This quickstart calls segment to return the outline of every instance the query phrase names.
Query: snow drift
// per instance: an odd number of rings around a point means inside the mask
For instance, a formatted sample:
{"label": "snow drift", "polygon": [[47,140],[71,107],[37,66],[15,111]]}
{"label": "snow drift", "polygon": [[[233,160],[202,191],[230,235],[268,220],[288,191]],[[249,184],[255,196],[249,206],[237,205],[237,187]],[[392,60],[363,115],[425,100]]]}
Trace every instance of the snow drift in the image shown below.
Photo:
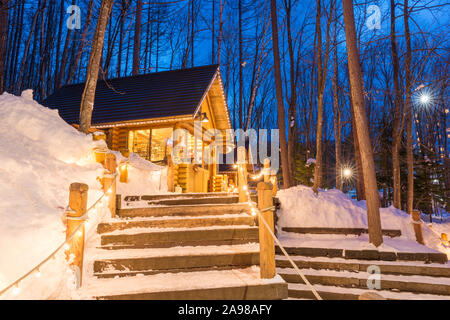
{"label": "snow drift", "polygon": [[[366,201],[355,201],[340,191],[335,189],[326,191],[322,190],[316,195],[310,187],[300,185],[286,190],[280,190],[277,195],[281,202],[281,208],[278,212],[279,219],[278,224],[279,227],[317,227],[340,228],[367,228]],[[401,230],[402,234],[401,238],[415,241],[415,236],[410,216],[405,212],[392,207],[386,208],[381,208],[380,212],[382,227],[384,229],[396,229]],[[423,230],[425,243],[428,247],[439,250],[445,253],[450,254],[449,250],[445,248],[440,244],[439,235],[434,232],[424,223]],[[439,225],[439,230],[446,229],[448,234],[450,231],[450,222]]]}
{"label": "snow drift", "polygon": [[[61,220],[61,216],[68,201],[68,193],[70,182],[80,182],[88,184],[90,189],[88,202],[93,203],[102,193],[100,184],[95,179],[103,173],[103,167],[94,160],[92,153],[93,147],[104,146],[104,141],[93,142],[92,137],[79,132],[61,119],[56,111],[43,107],[31,99],[30,93],[26,91],[20,98],[6,93],[0,96],[0,119],[2,119],[0,129],[0,234],[0,290],[41,261],[65,239],[65,228]],[[49,290],[52,285],[62,280],[65,271],[61,269],[52,270],[52,282],[44,281],[47,287],[41,292],[38,287],[34,287],[35,297],[44,298],[49,297],[54,293]],[[58,260],[58,268],[64,268],[65,264]]]}

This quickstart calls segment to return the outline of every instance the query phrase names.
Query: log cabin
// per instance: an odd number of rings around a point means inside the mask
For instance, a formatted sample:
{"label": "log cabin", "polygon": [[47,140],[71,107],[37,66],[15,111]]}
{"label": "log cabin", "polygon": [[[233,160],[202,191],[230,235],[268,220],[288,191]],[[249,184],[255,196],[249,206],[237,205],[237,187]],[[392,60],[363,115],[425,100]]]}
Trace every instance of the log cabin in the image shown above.
{"label": "log cabin", "polygon": [[[187,153],[191,156],[195,148],[202,150],[211,142],[210,138],[194,139],[194,121],[201,123],[203,132],[209,129],[218,129],[225,135],[226,130],[231,128],[231,122],[219,67],[215,65],[153,73],[98,81],[92,117],[92,129],[104,131],[109,149],[124,152],[131,152],[157,164],[170,165],[170,156],[174,146],[173,132],[180,127],[189,132],[183,144],[187,145]],[[204,160],[201,165],[189,164],[174,165],[172,181],[168,181],[169,191],[173,191],[178,184],[184,192],[219,192],[228,191],[228,174],[220,174],[218,163],[207,164]],[[57,109],[61,117],[68,123],[75,126],[79,123],[80,103],[85,83],[81,83],[62,87],[44,100],[42,104],[52,109]]]}

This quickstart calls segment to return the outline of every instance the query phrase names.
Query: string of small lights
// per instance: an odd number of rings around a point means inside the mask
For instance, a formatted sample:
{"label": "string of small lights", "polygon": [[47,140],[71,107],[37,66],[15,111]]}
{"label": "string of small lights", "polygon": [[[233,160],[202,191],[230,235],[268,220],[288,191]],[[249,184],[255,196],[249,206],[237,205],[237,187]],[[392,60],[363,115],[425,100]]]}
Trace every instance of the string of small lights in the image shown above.
{"label": "string of small lights", "polygon": [[[41,270],[44,265],[49,261],[55,259],[56,256],[62,248],[66,251],[70,248],[69,244],[72,239],[76,236],[81,236],[82,232],[81,230],[84,225],[87,229],[90,226],[89,221],[90,220],[89,213],[92,215],[96,215],[99,210],[108,206],[109,200],[112,193],[113,183],[112,183],[109,189],[101,195],[97,201],[87,209],[85,215],[86,219],[82,221],[79,225],[69,237],[62,243],[48,256],[37,265],[29,271],[6,287],[0,291],[0,297],[11,289],[13,294],[13,295],[17,295],[21,292],[20,283],[22,282],[31,275],[34,274],[36,278],[41,278]],[[118,174],[114,172],[115,180]],[[68,210],[72,210],[69,207]]]}

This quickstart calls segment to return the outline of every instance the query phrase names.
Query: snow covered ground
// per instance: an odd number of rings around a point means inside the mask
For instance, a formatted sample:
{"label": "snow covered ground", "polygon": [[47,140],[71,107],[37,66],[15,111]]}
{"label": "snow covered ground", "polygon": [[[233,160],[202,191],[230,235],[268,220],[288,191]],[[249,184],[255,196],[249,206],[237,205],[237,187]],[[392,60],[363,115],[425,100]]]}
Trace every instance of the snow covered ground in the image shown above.
{"label": "snow covered ground", "polygon": [[[318,195],[314,194],[312,188],[300,185],[286,190],[280,190],[277,195],[281,202],[281,208],[278,212],[279,217],[278,224],[281,232],[281,227],[317,227],[340,228],[367,228],[366,201],[355,201],[340,191],[335,189],[326,191],[320,190]],[[410,215],[393,207],[380,209],[382,228],[402,230],[402,237],[391,239],[386,237],[383,245],[386,250],[391,249],[398,251],[404,250],[408,251],[419,250],[423,252],[428,252],[428,248],[446,253],[450,258],[450,249],[443,247],[438,236],[443,232],[450,234],[450,221],[446,222],[433,224],[433,230],[424,222],[423,231],[426,247],[417,244]],[[309,236],[289,234],[288,236],[282,232],[281,233],[291,245],[296,242],[303,242],[307,236],[311,246],[313,239],[320,241],[322,236],[316,235]],[[353,248],[358,247],[369,249],[367,234],[347,240],[347,245]]]}
{"label": "snow covered ground", "polygon": [[[73,181],[89,184],[88,207],[96,201],[103,193],[101,185],[96,179],[104,170],[101,164],[95,162],[92,150],[96,147],[105,147],[104,141],[93,141],[92,137],[79,132],[60,118],[57,111],[46,108],[33,101],[28,90],[19,97],[5,93],[0,96],[0,117],[2,121],[0,128],[0,234],[0,291],[42,261],[65,240],[65,227],[62,221],[62,214],[68,202],[69,186]],[[56,298],[71,298],[73,293],[73,277],[66,276],[70,274],[64,255],[61,251],[55,259],[51,260],[34,275],[21,282],[19,289],[7,291],[0,299],[15,298],[37,299]],[[129,185],[118,183],[118,192],[125,192],[125,188],[129,188],[131,193],[140,190],[150,193],[167,192],[165,173],[161,168],[132,154],[130,159],[129,174]],[[95,223],[87,231],[88,239],[95,235]],[[116,154],[118,161],[122,160],[120,154]],[[105,212],[97,212],[101,216]]]}

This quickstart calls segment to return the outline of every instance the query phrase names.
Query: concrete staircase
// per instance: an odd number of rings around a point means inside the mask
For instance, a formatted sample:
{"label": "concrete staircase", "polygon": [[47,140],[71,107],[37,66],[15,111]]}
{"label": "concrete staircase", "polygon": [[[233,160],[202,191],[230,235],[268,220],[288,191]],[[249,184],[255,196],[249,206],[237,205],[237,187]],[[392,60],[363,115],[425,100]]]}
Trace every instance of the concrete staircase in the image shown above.
{"label": "concrete staircase", "polygon": [[[372,250],[363,250],[306,246],[304,247],[284,247],[301,271],[302,271],[324,300],[357,300],[360,294],[368,291],[368,279],[374,275],[370,268],[378,267],[380,271],[380,289],[376,292],[387,299],[411,300],[418,299],[450,299],[450,265],[445,254],[434,252],[395,252]],[[276,259],[277,273],[288,282],[289,289],[288,293],[290,299],[314,299],[312,292],[304,283],[281,252],[280,248],[276,247]],[[365,233],[364,230],[347,230],[332,230],[329,234],[358,234]],[[289,231],[304,234],[325,234],[324,230],[309,230],[305,229]],[[400,231],[389,230],[383,233],[393,237],[399,236]]]}
{"label": "concrete staircase", "polygon": [[280,299],[287,298],[287,284],[280,278],[265,281],[259,278],[259,258],[258,227],[254,226],[255,220],[250,214],[248,204],[239,204],[237,196],[228,194],[181,194],[138,197],[127,197],[126,200],[148,201],[151,206],[143,208],[123,207],[118,209],[118,218],[111,222],[99,224],[97,230],[101,243],[94,253],[92,277],[85,285],[84,294],[99,299],[268,299]]}

